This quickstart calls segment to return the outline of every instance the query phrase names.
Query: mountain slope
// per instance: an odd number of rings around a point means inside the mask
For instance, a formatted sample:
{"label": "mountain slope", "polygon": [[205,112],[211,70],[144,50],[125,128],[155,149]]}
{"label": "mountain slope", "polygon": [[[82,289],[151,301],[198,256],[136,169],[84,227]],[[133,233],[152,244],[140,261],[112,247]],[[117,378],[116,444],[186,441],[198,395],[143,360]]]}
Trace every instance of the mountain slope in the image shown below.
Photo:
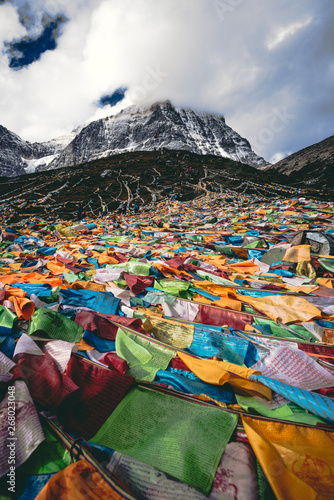
{"label": "mountain slope", "polygon": [[274,171],[288,176],[291,183],[297,183],[309,185],[316,187],[334,187],[334,135],[325,140],[303,149],[293,154],[273,165],[268,167],[265,171]]}
{"label": "mountain slope", "polygon": [[[0,215],[5,214],[7,218],[13,217],[18,221],[36,214],[56,220],[60,218],[71,218],[75,215],[78,202],[82,202],[88,212],[92,215],[92,209],[96,215],[101,209],[101,200],[107,203],[110,211],[115,210],[122,201],[138,199],[143,206],[153,203],[170,197],[171,192],[176,194],[179,200],[190,200],[208,192],[231,192],[231,204],[235,195],[243,192],[258,194],[258,189],[245,182],[258,182],[258,170],[253,167],[225,158],[209,155],[205,156],[183,151],[172,151],[164,150],[163,154],[159,151],[125,153],[104,158],[76,166],[59,169],[56,174],[53,170],[29,174],[9,179],[0,177]],[[263,173],[260,178],[264,184],[272,182],[286,184],[286,177],[276,173]],[[265,196],[273,196],[272,192],[260,191]]]}
{"label": "mountain slope", "polygon": [[204,155],[210,154],[227,158],[257,167],[267,165],[264,159],[256,155],[252,150],[249,142],[227,126],[223,117],[217,115],[205,113],[197,113],[189,109],[176,108],[167,100],[162,103],[156,103],[148,108],[142,109],[131,107],[124,110],[117,115],[95,121],[91,123],[78,134],[55,160],[48,165],[38,170],[45,170],[78,164],[121,153],[137,151],[152,151],[164,148],[176,150],[183,150]]}

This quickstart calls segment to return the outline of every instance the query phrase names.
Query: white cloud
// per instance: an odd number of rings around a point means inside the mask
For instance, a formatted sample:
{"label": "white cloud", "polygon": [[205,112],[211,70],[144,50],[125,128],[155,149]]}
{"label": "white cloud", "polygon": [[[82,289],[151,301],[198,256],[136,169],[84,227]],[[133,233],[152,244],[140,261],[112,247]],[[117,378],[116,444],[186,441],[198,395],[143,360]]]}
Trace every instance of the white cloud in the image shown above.
{"label": "white cloud", "polygon": [[278,152],[272,156],[269,160],[270,165],[271,164],[274,164],[278,162],[287,156],[289,155],[281,152]]}
{"label": "white cloud", "polygon": [[26,29],[20,24],[18,14],[16,10],[13,5],[7,3],[1,6],[0,25],[0,44],[3,45],[6,40],[10,40],[16,37],[23,37],[26,33]]}
{"label": "white cloud", "polygon": [[[157,100],[169,99],[177,105],[224,114],[227,123],[251,142],[261,136],[265,137],[264,128],[274,131],[270,141],[257,141],[259,154],[271,159],[278,151],[294,151],[332,134],[333,116],[333,82],[331,78],[315,78],[313,65],[317,67],[317,74],[328,74],[333,51],[331,20],[334,10],[332,0],[320,0],[316,3],[311,0],[280,0],[226,1],[230,7],[221,19],[212,0],[36,0],[29,3],[35,21],[28,28],[29,33],[38,33],[45,8],[50,15],[63,14],[70,20],[62,28],[57,50],[44,52],[39,60],[19,71],[9,70],[7,55],[0,53],[0,123],[29,141],[48,140],[70,131],[88,120],[105,116],[134,103],[149,104]],[[25,0],[13,0],[13,4],[6,3],[0,7],[0,44],[24,36],[26,31],[19,23],[13,5],[23,4]],[[124,86],[129,88],[125,100],[113,108],[98,109],[97,102],[100,97]],[[285,111],[295,117],[282,127],[274,124],[274,110]],[[279,50],[269,50],[266,41],[270,43]]]}
{"label": "white cloud", "polygon": [[312,20],[312,17],[308,17],[305,21],[293,23],[285,27],[280,27],[274,34],[270,36],[267,42],[267,46],[269,50],[273,50],[280,44],[289,37],[293,36],[296,32],[310,24]]}

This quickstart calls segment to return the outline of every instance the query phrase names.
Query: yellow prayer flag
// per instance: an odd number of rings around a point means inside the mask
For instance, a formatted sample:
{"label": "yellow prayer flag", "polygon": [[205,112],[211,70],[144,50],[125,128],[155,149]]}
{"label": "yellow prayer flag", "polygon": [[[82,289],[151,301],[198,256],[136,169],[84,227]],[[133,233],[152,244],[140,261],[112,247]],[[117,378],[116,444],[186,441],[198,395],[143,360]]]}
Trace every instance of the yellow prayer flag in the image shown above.
{"label": "yellow prayer flag", "polygon": [[328,500],[334,497],[334,433],[315,428],[304,427],[291,424],[287,424],[271,421],[265,421],[250,417],[243,416],[242,421],[249,440],[255,454],[278,500]]}
{"label": "yellow prayer flag", "polygon": [[248,377],[253,374],[258,374],[261,372],[240,366],[234,364],[216,360],[203,359],[188,355],[181,352],[176,352],[180,358],[194,374],[206,383],[217,385],[223,385],[227,382],[235,388],[252,395],[262,395],[267,399],[271,400],[271,390],[261,383],[248,380]]}
{"label": "yellow prayer flag", "polygon": [[296,245],[286,250],[285,254],[282,260],[284,261],[293,262],[311,261],[310,254],[310,245]]}

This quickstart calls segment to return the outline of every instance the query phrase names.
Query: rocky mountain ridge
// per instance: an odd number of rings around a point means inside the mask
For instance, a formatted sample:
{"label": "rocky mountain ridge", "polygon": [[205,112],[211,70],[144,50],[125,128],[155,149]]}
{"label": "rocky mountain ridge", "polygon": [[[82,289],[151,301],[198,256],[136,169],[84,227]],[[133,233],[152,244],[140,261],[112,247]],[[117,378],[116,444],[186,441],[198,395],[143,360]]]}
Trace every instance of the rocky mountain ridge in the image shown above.
{"label": "rocky mountain ridge", "polygon": [[167,101],[162,103],[157,103],[147,108],[141,108],[130,107],[113,116],[98,120],[91,123],[80,132],[68,145],[59,156],[42,170],[59,168],[70,165],[75,165],[105,157],[128,152],[141,151],[152,151],[164,148],[174,150],[183,150],[198,154],[206,155],[211,154],[224,157],[256,167],[267,165],[264,159],[254,153],[248,141],[242,137],[225,123],[224,117],[207,113],[198,113],[192,110],[175,107]]}
{"label": "rocky mountain ridge", "polygon": [[331,136],[326,139],[301,150],[281,160],[265,169],[267,171],[276,172],[288,176],[290,183],[304,185],[308,185],[314,187],[334,187],[334,136]]}

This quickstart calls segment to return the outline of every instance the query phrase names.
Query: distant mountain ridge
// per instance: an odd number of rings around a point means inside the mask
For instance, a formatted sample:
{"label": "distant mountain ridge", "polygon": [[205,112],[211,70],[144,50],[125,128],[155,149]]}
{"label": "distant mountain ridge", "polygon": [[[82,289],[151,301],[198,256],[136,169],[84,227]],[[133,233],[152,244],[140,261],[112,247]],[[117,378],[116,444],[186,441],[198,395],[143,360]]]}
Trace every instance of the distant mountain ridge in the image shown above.
{"label": "distant mountain ridge", "polygon": [[266,166],[267,162],[253,151],[249,142],[226,124],[224,117],[215,114],[196,112],[190,109],[176,108],[168,100],[145,108],[131,107],[125,109],[116,115],[101,119],[80,127],[69,135],[43,143],[28,143],[3,127],[4,133],[0,130],[0,175],[14,176],[29,172],[46,170],[76,165],[121,153],[140,151],[152,151],[161,149],[182,150],[198,154],[220,156],[258,168]]}
{"label": "distant mountain ridge", "polygon": [[274,171],[287,176],[292,183],[310,185],[313,187],[334,187],[334,135],[322,141],[301,150],[281,160],[265,169],[267,171]]}

